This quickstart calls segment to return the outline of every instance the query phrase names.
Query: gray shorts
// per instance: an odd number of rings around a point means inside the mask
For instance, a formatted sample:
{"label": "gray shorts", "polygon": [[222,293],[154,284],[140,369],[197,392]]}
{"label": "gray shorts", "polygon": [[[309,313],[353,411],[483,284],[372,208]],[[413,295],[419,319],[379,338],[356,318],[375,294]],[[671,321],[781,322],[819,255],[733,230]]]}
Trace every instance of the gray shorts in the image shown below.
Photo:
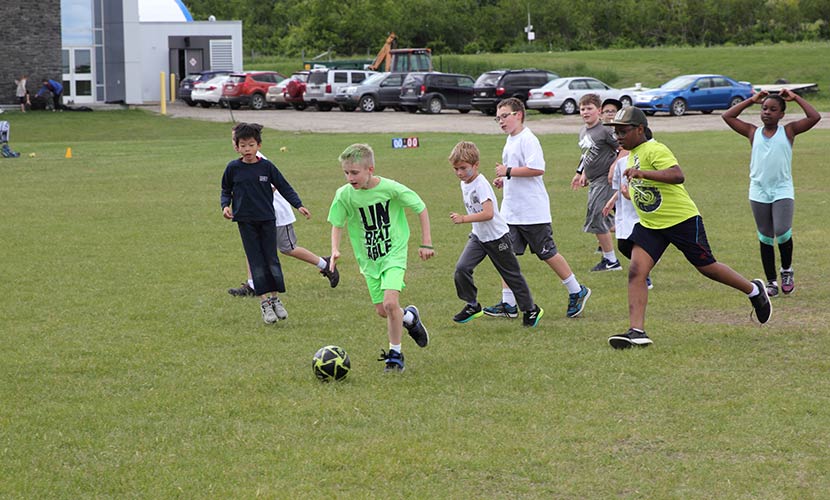
{"label": "gray shorts", "polygon": [[297,238],[293,228],[293,224],[288,224],[283,226],[276,226],[276,230],[277,248],[279,252],[286,254],[297,248]]}
{"label": "gray shorts", "polygon": [[602,213],[604,207],[614,194],[614,190],[605,178],[598,178],[590,183],[589,188],[587,209],[585,223],[582,231],[594,234],[601,234],[609,232],[614,223],[614,219],[612,215],[604,216]]}
{"label": "gray shorts", "polygon": [[558,253],[556,245],[553,239],[552,230],[550,223],[543,224],[523,225],[508,225],[511,243],[513,250],[516,255],[523,255],[525,251],[526,247],[530,247],[532,253],[536,254],[539,259],[545,261],[556,255]]}

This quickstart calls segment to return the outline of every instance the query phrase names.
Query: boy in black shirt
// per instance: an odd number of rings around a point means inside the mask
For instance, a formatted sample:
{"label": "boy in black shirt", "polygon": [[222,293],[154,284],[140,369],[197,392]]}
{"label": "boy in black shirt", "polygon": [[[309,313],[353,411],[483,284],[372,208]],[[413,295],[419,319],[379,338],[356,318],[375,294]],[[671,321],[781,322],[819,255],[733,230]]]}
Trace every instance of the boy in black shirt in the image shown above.
{"label": "boy in black shirt", "polygon": [[255,292],[261,299],[262,318],[267,325],[278,321],[275,305],[282,305],[275,292],[285,292],[284,280],[277,253],[275,217],[272,184],[293,207],[303,206],[299,197],[272,162],[256,155],[261,147],[261,126],[254,124],[246,124],[236,128],[235,135],[237,150],[241,157],[228,163],[222,178],[221,204],[224,217],[236,222],[251,270]]}

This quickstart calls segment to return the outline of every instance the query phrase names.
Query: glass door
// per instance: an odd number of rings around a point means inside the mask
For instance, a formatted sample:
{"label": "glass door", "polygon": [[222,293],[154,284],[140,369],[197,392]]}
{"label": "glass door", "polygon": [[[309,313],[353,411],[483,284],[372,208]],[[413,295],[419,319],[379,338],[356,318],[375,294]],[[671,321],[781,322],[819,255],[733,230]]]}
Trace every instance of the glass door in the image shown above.
{"label": "glass door", "polygon": [[63,74],[64,96],[64,104],[85,104],[94,102],[92,55],[92,48],[68,48],[62,50],[63,56]]}

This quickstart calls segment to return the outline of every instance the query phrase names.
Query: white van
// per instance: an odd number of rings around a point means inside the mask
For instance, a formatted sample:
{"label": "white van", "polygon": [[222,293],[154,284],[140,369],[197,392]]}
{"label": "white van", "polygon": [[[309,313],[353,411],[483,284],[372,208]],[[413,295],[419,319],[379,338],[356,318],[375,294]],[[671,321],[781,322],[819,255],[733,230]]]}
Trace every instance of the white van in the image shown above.
{"label": "white van", "polygon": [[359,84],[369,76],[377,73],[369,70],[327,69],[320,69],[310,71],[306,85],[306,90],[303,97],[306,104],[316,106],[319,111],[330,111],[336,104],[335,96],[340,88]]}

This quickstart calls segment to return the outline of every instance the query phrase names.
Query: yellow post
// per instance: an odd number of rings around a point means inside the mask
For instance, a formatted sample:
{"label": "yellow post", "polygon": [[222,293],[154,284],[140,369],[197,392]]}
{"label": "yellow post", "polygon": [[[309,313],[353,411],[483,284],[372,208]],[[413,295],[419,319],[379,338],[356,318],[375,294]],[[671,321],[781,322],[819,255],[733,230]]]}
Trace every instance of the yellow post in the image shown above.
{"label": "yellow post", "polygon": [[176,97],[176,74],[171,72],[170,77],[170,101],[169,101],[172,105],[175,101]]}
{"label": "yellow post", "polygon": [[166,74],[162,71],[160,74],[160,112],[162,115],[166,115]]}

